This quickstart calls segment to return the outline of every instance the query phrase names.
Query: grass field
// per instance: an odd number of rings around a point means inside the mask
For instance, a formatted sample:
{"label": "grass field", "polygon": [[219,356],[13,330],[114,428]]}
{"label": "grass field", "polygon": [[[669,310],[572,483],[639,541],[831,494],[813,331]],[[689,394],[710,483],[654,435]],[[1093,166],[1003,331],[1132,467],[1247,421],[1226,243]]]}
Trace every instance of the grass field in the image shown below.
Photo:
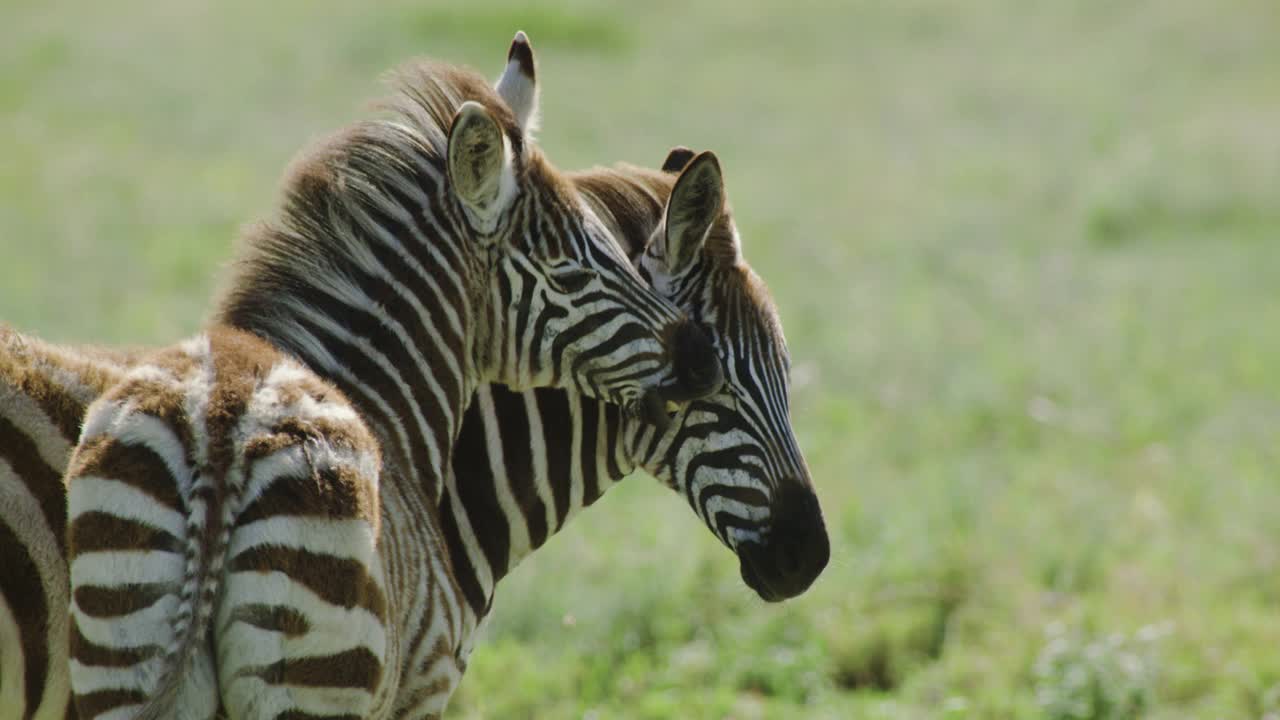
{"label": "grass field", "polygon": [[623,160],[656,166],[674,143],[717,151],[750,258],[777,295],[795,362],[793,416],[833,534],[833,562],[808,595],[768,607],[741,585],[734,562],[677,498],[641,477],[624,484],[524,566],[499,592],[496,616],[450,711],[455,718],[1279,718],[1280,706],[1280,5],[1272,0],[773,2],[562,4],[555,12],[524,3],[379,3],[6,0],[0,11],[0,320],[57,340],[162,343],[196,331],[239,225],[266,212],[285,162],[309,138],[357,116],[383,70],[416,53],[458,59],[496,75],[513,30],[527,29],[540,56],[546,151],[564,168]]}

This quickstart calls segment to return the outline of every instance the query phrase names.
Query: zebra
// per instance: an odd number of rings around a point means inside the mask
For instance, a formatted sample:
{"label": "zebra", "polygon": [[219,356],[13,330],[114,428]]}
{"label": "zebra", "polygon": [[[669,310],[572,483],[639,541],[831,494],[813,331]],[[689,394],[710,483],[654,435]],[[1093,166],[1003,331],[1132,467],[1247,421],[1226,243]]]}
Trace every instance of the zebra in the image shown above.
{"label": "zebra", "polygon": [[[645,279],[699,322],[707,324],[727,372],[721,392],[683,405],[673,417],[673,430],[664,432],[572,391],[543,388],[517,392],[499,385],[481,386],[467,412],[447,482],[442,518],[457,578],[475,623],[484,620],[492,605],[496,583],[582,509],[596,501],[608,489],[639,468],[682,495],[715,536],[738,556],[742,580],[766,602],[779,602],[808,590],[829,561],[830,545],[818,499],[790,423],[789,398],[790,359],[777,310],[768,289],[742,256],[740,236],[726,200],[720,166],[714,154],[676,147],[657,172],[629,165],[578,173],[573,179],[614,230]],[[681,213],[709,194],[715,211],[694,221]]]}
{"label": "zebra", "polygon": [[75,716],[70,704],[67,649],[68,572],[66,562],[66,490],[62,481],[88,405],[119,381],[144,352],[91,347],[73,348],[47,343],[0,325],[0,720],[47,720]]}
{"label": "zebra", "polygon": [[[724,372],[706,331],[646,285],[570,180],[552,167],[532,141],[537,96],[532,49],[518,32],[496,89],[474,72],[426,60],[401,71],[391,119],[352,125],[298,160],[288,176],[279,217],[249,230],[238,265],[206,331],[141,360],[89,407],[67,470],[71,685],[82,717],[212,717],[223,708],[232,717],[418,717],[438,714],[419,705],[455,685],[461,672],[461,609],[437,519],[449,459],[471,393],[485,380],[519,388],[557,385],[623,407],[625,413],[661,429],[669,424],[665,405],[704,398],[721,388]],[[692,193],[690,206],[671,216],[680,221],[714,212],[708,193]]]}
{"label": "zebra", "polygon": [[[638,466],[689,498],[717,491],[716,485],[696,478],[713,473],[729,481],[746,465],[796,445],[788,426],[759,421],[772,415],[740,413],[733,395],[765,396],[755,378],[782,378],[786,356],[772,301],[741,255],[738,233],[726,204],[700,252],[691,256],[705,287],[687,297],[701,297],[696,313],[716,320],[713,335],[731,371],[723,392],[689,406],[662,438],[644,438],[646,428],[629,422],[616,410],[570,392],[543,389],[521,394],[496,385],[480,387],[465,416],[442,505],[442,524],[448,529],[450,561],[459,580],[472,629],[489,614],[497,581],[632,468]],[[0,497],[1,553],[9,553],[0,578],[0,598],[28,598],[25,604],[7,608],[11,635],[0,643],[0,658],[12,657],[10,665],[0,665],[0,719],[61,717],[68,704],[66,623],[47,609],[67,606],[65,548],[61,543],[66,494],[60,480],[88,403],[118,382],[137,355],[53,346],[0,329]],[[570,176],[635,261],[646,262],[649,281],[671,288],[670,274],[654,248],[645,253],[646,242],[660,223],[673,178],[694,155],[679,147],[670,154],[660,174],[628,165],[579,173]],[[821,570],[830,549],[803,464],[795,470],[761,478],[760,505],[738,515],[736,528],[770,528],[774,537],[788,537],[802,563],[788,566],[795,577],[785,588],[755,587],[766,600],[799,593]],[[50,448],[37,460],[31,447]],[[19,681],[26,680],[25,704]]]}

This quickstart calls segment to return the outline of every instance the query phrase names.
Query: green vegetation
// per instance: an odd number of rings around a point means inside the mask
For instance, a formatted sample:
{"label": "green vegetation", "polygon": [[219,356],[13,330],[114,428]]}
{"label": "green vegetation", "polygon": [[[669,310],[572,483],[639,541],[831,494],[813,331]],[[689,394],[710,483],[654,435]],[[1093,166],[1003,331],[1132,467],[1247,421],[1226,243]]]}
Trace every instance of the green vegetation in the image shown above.
{"label": "green vegetation", "polygon": [[286,161],[306,140],[355,116],[381,70],[422,52],[469,63],[497,75],[512,31],[528,29],[542,64],[545,147],[563,168],[623,160],[656,166],[674,143],[719,152],[749,257],[779,299],[796,364],[793,415],[827,514],[834,545],[831,566],[808,595],[778,607],[761,604],[737,579],[736,564],[676,497],[639,477],[623,485],[522,568],[500,591],[496,616],[451,709],[456,718],[1255,718],[1280,714],[1280,42],[1280,6],[1272,0],[794,2],[562,4],[552,13],[529,3],[353,3],[123,0],[98,4],[9,1],[0,31],[0,319],[57,340],[165,343],[196,329],[238,226],[265,212]]}

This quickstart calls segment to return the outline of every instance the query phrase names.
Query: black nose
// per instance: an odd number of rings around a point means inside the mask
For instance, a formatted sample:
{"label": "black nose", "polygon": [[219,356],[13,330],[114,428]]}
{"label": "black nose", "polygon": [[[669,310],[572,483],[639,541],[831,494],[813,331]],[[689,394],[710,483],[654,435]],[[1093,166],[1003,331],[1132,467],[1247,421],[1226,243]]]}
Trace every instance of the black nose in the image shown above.
{"label": "black nose", "polygon": [[678,387],[666,394],[666,399],[678,402],[706,397],[719,391],[724,381],[724,372],[710,335],[698,324],[690,321],[683,321],[675,329],[672,340],[672,359]]}
{"label": "black nose", "polygon": [[748,542],[738,547],[743,580],[767,601],[778,601],[798,595],[805,591],[822,572],[829,560],[830,552],[829,540],[816,496],[811,489],[798,482],[788,482],[778,489],[771,507],[772,522],[763,543]]}

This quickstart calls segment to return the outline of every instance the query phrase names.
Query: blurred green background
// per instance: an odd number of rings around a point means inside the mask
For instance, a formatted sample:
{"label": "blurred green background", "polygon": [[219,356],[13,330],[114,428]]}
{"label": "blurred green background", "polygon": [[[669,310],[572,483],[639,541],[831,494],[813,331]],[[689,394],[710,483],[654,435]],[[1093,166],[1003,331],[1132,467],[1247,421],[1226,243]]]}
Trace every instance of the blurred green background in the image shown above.
{"label": "blurred green background", "polygon": [[501,588],[496,615],[450,710],[453,718],[1277,718],[1280,708],[1280,4],[1272,0],[774,2],[500,3],[119,0],[115,2],[6,0],[0,8],[0,320],[61,341],[164,343],[196,331],[239,226],[267,212],[285,162],[310,138],[359,116],[381,72],[418,53],[465,62],[496,76],[513,30],[527,29],[540,59],[546,150],[565,169],[623,160],[656,166],[675,143],[719,153],[749,259],[775,291],[795,361],[794,419],[833,533],[833,562],[809,594],[780,606],[765,606],[739,582],[735,560],[708,535],[680,499],[642,478],[624,484],[552,542]]}

